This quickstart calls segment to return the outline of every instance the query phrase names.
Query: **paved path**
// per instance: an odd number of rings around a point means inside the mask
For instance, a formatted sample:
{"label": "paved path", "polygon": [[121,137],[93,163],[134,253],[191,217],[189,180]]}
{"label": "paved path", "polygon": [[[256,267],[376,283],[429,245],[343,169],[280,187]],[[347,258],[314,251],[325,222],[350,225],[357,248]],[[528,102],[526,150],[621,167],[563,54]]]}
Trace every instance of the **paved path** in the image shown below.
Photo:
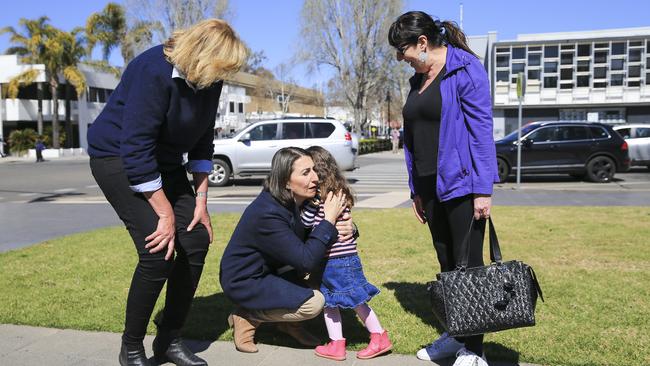
{"label": "paved path", "polygon": [[[116,365],[120,342],[120,335],[115,333],[80,331],[10,325],[0,325],[0,365],[23,366],[40,365],[57,366],[100,365]],[[415,356],[390,354],[370,360],[357,360],[353,352],[348,352],[347,360],[343,362],[331,361],[314,356],[312,349],[297,349],[270,345],[258,344],[260,352],[255,354],[244,354],[236,351],[230,342],[189,341],[187,345],[211,365],[246,366],[257,365],[261,366],[322,365],[347,365],[380,366],[396,365],[403,366],[421,366],[430,365],[451,366],[454,361],[448,359],[438,363],[428,362],[417,360]],[[533,366],[529,364],[490,362],[490,366],[510,366],[519,365]],[[150,345],[153,340],[153,336],[147,336],[145,343],[147,354],[152,355]]]}

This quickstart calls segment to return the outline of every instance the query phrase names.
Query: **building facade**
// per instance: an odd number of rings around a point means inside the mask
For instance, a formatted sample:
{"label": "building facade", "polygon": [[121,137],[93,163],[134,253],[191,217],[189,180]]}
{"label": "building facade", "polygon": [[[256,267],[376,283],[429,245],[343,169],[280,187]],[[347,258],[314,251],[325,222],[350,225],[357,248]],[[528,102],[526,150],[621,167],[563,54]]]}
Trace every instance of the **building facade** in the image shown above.
{"label": "building facade", "polygon": [[510,41],[496,41],[496,33],[490,33],[486,36],[470,37],[470,46],[482,59],[490,76],[494,107],[495,138],[517,129],[518,115],[517,79],[520,72],[524,77],[525,93],[523,101],[523,123],[544,120],[575,120],[612,123],[650,123],[650,27],[607,30],[517,35],[517,39]]}

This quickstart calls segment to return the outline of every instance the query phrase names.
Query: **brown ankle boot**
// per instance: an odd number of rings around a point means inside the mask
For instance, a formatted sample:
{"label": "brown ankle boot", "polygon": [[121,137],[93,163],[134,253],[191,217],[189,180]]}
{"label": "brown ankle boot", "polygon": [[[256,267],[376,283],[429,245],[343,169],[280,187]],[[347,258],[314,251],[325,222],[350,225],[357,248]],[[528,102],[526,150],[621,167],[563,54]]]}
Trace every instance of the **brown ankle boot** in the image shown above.
{"label": "brown ankle boot", "polygon": [[254,342],[254,337],[256,329],[260,324],[260,322],[248,318],[246,313],[239,311],[230,314],[228,318],[229,325],[233,328],[234,343],[237,350],[241,352],[250,353],[255,353],[259,351]]}
{"label": "brown ankle boot", "polygon": [[308,332],[304,327],[301,322],[282,322],[277,324],[277,329],[293,337],[296,341],[305,346],[314,347],[320,345],[320,340],[314,335]]}

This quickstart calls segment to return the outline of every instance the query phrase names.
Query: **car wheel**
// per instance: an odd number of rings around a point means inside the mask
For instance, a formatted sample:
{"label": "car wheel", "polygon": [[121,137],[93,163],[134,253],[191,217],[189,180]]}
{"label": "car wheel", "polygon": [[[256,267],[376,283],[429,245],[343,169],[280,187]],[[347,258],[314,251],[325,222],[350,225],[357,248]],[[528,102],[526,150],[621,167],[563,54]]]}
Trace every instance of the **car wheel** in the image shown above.
{"label": "car wheel", "polygon": [[598,156],[591,159],[587,164],[587,175],[590,181],[600,183],[606,183],[611,181],[615,174],[616,168],[614,161],[610,158],[606,156]]}
{"label": "car wheel", "polygon": [[208,182],[210,186],[222,187],[227,185],[230,181],[231,170],[228,164],[224,161],[220,159],[215,159],[213,162],[213,170],[208,176]]}
{"label": "car wheel", "polygon": [[498,174],[500,182],[503,183],[505,182],[507,178],[510,173],[510,168],[508,164],[504,159],[500,158],[497,159]]}

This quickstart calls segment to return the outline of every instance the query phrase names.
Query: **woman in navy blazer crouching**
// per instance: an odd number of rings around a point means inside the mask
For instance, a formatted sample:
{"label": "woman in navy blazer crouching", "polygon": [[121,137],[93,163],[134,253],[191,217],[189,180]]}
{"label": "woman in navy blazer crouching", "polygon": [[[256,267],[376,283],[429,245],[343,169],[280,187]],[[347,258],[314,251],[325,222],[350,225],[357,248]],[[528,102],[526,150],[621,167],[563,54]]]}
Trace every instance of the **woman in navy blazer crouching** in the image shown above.
{"label": "woman in navy blazer crouching", "polygon": [[315,272],[322,265],[326,250],[336,241],[339,233],[335,226],[336,220],[345,207],[346,196],[329,194],[325,202],[325,219],[309,233],[306,239],[299,212],[302,203],[316,195],[318,186],[318,177],[313,168],[314,164],[308,152],[300,148],[290,147],[279,150],[273,157],[271,172],[264,184],[264,189],[244,212],[225,250],[221,260],[220,281],[224,292],[238,307],[228,320],[234,328],[234,339],[237,350],[250,353],[258,351],[254,341],[255,330],[261,322],[277,322],[280,330],[291,335],[304,345],[316,346],[319,340],[298,326],[298,322],[313,318],[321,312],[324,305],[324,297],[319,291],[309,288],[297,274]]}

